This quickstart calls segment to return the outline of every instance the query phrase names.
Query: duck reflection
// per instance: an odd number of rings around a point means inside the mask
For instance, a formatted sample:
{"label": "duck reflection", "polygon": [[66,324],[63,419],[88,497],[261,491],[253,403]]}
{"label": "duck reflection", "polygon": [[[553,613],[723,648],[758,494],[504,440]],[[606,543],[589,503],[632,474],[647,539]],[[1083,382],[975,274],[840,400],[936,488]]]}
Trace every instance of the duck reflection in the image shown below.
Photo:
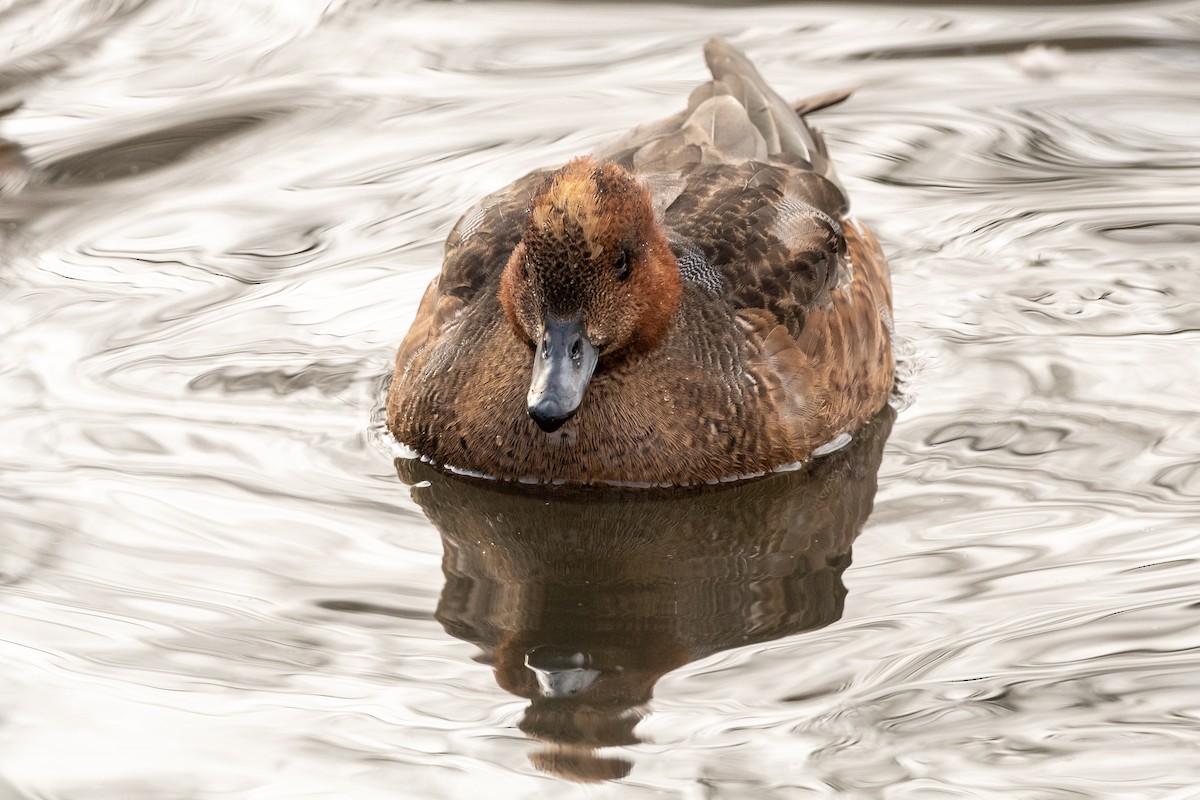
{"label": "duck reflection", "polygon": [[528,488],[450,478],[411,459],[396,462],[401,479],[414,485],[413,496],[443,536],[445,581],[436,617],[451,635],[479,646],[502,688],[530,701],[519,728],[547,746],[531,757],[537,768],[574,780],[595,781],[624,777],[630,762],[596,751],[637,743],[634,727],[643,716],[656,681],[670,671],[710,653],[824,627],[840,618],[846,592],[841,577],[851,558],[851,547],[872,509],[883,444],[891,428],[894,413],[887,406],[849,447],[811,462],[805,469],[735,486],[680,494],[613,492],[530,494]]}

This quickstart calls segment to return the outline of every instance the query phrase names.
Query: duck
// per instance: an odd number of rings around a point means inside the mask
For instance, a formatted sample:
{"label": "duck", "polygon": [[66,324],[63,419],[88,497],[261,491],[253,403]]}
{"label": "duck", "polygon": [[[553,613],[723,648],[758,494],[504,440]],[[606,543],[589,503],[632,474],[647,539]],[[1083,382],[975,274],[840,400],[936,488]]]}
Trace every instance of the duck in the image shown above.
{"label": "duck", "polygon": [[534,171],[475,203],[457,222],[446,239],[442,269],[425,291],[410,329],[398,349],[386,404],[386,425],[399,444],[445,471],[521,483],[653,487],[694,486],[753,478],[794,467],[842,446],[887,403],[893,388],[892,295],[888,263],[874,235],[854,216],[822,135],[806,121],[807,115],[845,100],[851,92],[829,92],[790,105],[771,89],[745,54],[723,39],[710,40],[703,49],[712,79],[693,90],[683,111],[633,130],[607,145],[558,166]]}

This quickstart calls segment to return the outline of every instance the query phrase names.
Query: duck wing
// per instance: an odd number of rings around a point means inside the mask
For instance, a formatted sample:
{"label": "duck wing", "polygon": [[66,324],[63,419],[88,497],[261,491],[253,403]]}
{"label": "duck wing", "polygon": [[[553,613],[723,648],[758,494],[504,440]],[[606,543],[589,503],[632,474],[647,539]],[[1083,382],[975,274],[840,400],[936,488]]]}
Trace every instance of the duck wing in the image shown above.
{"label": "duck wing", "polygon": [[825,93],[790,105],[771,89],[750,61],[729,43],[715,38],[705,46],[705,57],[713,78],[693,91],[686,111],[634,130],[597,154],[636,172],[651,191],[656,210],[675,247],[685,277],[712,288],[717,274],[720,292],[734,310],[764,310],[794,338],[803,330],[807,309],[824,303],[841,277],[846,243],[841,221],[849,205],[821,134],[809,126],[802,115],[841,102],[850,95],[846,90]]}
{"label": "duck wing", "polygon": [[638,174],[654,194],[655,207],[672,240],[683,276],[719,295],[746,337],[749,368],[778,410],[798,452],[822,443],[814,439],[861,417],[871,401],[861,399],[862,385],[874,387],[874,372],[867,382],[856,371],[878,362],[880,380],[890,380],[886,326],[890,304],[885,264],[872,239],[846,220],[848,201],[821,134],[806,122],[804,115],[846,100],[850,91],[827,92],[790,105],[769,87],[748,59],[724,40],[712,40],[705,46],[705,57],[714,78],[691,94],[687,111],[623,136],[605,154]]}
{"label": "duck wing", "polygon": [[[683,168],[679,173],[685,187],[661,216],[678,254],[685,249],[693,260],[701,253],[712,270],[720,276],[718,296],[735,312],[745,309],[764,309],[795,338],[803,329],[808,309],[824,304],[842,276],[846,242],[840,218],[846,210],[844,198],[833,186],[812,172],[758,162],[735,165],[700,164]],[[681,260],[685,279],[691,278],[692,263]]]}
{"label": "duck wing", "polygon": [[497,296],[501,272],[524,233],[530,200],[551,170],[540,170],[529,174],[501,190],[483,198],[461,216],[446,239],[442,271],[426,288],[411,328],[397,355],[397,364],[405,364],[428,343],[436,341],[450,327],[456,324],[462,311],[473,306],[496,305],[491,313],[500,314]]}

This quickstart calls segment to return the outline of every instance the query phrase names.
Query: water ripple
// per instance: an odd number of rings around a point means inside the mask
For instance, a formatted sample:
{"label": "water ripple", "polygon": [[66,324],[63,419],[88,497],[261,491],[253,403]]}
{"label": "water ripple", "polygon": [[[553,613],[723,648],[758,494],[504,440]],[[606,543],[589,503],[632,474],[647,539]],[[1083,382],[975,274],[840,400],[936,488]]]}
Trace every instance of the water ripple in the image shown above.
{"label": "water ripple", "polygon": [[[1196,131],[1200,128],[1200,18],[1191,2],[1007,7],[880,5],[643,6],[338,2],[23,2],[0,12],[0,442],[0,796],[92,798],[585,796],[589,797],[1190,798],[1199,784],[1195,524],[1200,494],[1200,428],[1193,363],[1200,333]],[[702,73],[699,44],[713,33],[731,34],[786,96],[859,85],[854,99],[817,116],[860,216],[878,231],[894,267],[901,385],[891,439],[864,437],[809,475],[672,500],[578,502],[497,496],[400,466],[413,491],[398,482],[379,408],[391,360],[457,215],[482,194],[677,106]]]}

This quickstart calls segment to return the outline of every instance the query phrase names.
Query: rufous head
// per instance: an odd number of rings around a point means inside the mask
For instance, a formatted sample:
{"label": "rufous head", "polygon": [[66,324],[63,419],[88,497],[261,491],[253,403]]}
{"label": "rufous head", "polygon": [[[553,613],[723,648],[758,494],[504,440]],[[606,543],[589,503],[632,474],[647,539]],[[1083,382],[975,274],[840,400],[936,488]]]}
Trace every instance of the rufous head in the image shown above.
{"label": "rufous head", "polygon": [[679,270],[665,234],[654,215],[650,192],[622,167],[581,156],[550,175],[533,197],[524,236],[513,252],[501,276],[499,298],[516,333],[537,348],[528,400],[529,414],[544,430],[554,431],[578,411],[594,370],[653,349],[662,339],[679,304],[682,288]]}

